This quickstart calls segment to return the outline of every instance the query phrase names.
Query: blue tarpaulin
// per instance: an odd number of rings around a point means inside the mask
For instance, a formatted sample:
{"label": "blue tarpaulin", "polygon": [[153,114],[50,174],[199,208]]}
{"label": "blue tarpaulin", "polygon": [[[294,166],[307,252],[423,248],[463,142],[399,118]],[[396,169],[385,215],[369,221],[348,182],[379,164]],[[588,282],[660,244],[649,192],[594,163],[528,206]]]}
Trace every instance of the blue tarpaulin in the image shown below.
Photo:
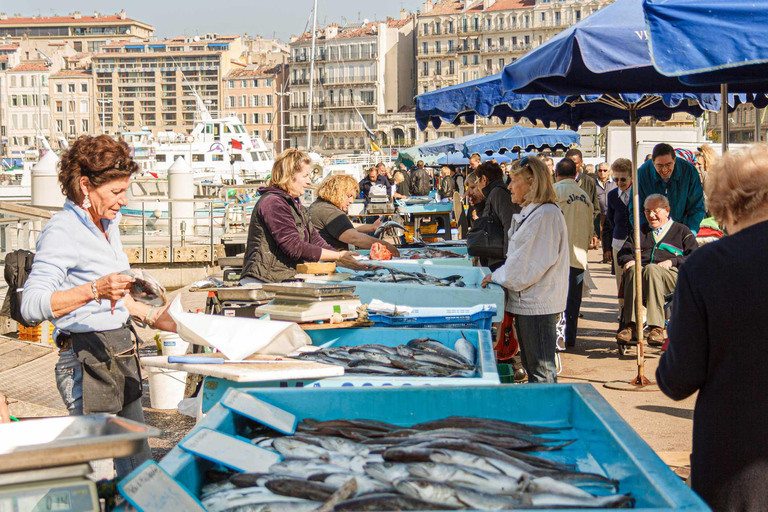
{"label": "blue tarpaulin", "polygon": [[482,135],[483,134],[472,134],[452,139],[450,139],[432,144],[427,144],[420,147],[418,152],[422,155],[436,155],[453,153],[462,151],[465,143]]}
{"label": "blue tarpaulin", "polygon": [[[658,71],[667,76],[678,77],[681,82],[694,85],[764,81],[768,80],[768,40],[765,33],[768,22],[768,5],[750,0],[644,0],[643,5],[647,24],[651,60]],[[764,83],[755,90],[762,92],[768,90]]]}
{"label": "blue tarpaulin", "polygon": [[557,148],[566,149],[572,144],[579,144],[580,138],[576,132],[568,130],[555,130],[514,126],[496,133],[473,139],[464,144],[464,153],[466,157],[474,153],[499,152],[505,151],[512,152],[517,148],[524,150],[547,148]]}

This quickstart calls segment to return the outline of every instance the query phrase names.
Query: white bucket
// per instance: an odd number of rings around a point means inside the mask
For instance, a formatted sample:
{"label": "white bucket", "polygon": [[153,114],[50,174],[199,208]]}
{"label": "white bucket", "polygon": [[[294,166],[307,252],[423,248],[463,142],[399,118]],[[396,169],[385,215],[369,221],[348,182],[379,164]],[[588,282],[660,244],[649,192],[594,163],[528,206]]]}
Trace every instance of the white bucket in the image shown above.
{"label": "white bucket", "polygon": [[186,383],[187,372],[154,367],[147,367],[149,378],[150,398],[151,408],[165,410],[176,409],[180,401],[184,398],[184,394]]}
{"label": "white bucket", "polygon": [[161,330],[160,337],[162,348],[162,355],[183,355],[187,353],[190,344],[182,339],[178,334]]}

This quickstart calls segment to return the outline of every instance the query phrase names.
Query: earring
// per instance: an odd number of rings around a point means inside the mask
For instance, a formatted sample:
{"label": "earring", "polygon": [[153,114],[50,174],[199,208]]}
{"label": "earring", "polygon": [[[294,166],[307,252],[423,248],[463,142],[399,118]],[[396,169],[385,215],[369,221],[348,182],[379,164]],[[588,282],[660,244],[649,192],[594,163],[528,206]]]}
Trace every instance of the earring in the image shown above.
{"label": "earring", "polygon": [[89,199],[89,195],[87,194],[85,194],[82,206],[83,206],[84,209],[87,209],[91,207],[92,206],[90,201]]}

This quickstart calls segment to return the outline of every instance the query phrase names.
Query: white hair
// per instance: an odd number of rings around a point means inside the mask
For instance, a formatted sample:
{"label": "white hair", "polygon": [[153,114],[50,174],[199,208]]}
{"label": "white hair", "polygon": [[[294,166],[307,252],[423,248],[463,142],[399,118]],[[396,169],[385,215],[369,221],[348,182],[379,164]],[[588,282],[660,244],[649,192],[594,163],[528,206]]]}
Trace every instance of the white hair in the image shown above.
{"label": "white hair", "polygon": [[648,195],[643,203],[644,209],[651,202],[658,201],[662,203],[662,207],[665,208],[669,207],[670,205],[668,198],[662,194],[657,193]]}

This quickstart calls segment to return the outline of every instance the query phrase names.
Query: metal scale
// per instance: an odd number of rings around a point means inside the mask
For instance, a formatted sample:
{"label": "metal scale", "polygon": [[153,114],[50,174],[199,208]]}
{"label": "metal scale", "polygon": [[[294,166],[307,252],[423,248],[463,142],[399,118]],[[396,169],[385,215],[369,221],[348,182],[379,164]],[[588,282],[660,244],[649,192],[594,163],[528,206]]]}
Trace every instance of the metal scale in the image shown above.
{"label": "metal scale", "polygon": [[353,295],[356,287],[349,285],[306,283],[281,283],[277,284],[263,284],[263,290],[275,293],[275,298],[267,304],[255,309],[257,316],[269,314],[272,320],[281,320],[301,323],[331,320],[337,314],[344,321],[357,319],[358,314],[357,310],[361,305],[358,295]]}
{"label": "metal scale", "polygon": [[373,185],[369,192],[369,202],[366,207],[366,214],[392,214],[395,212],[394,205],[390,200],[385,186],[381,185]]}
{"label": "metal scale", "polygon": [[110,458],[122,457],[139,452],[145,439],[161,435],[159,430],[136,422],[108,415],[90,415],[86,416],[54,418],[24,421],[0,426],[0,512],[100,512],[100,506],[95,482],[88,478],[92,471],[89,461]]}

